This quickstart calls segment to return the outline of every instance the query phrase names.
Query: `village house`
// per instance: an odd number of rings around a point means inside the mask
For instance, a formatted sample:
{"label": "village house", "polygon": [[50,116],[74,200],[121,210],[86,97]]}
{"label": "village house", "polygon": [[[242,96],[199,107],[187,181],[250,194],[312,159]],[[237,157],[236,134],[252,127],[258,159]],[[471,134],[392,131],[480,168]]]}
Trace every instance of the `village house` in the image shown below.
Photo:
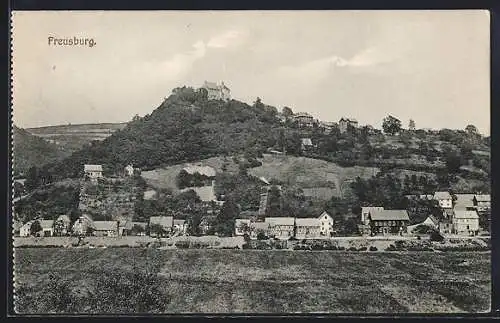
{"label": "village house", "polygon": [[465,211],[459,210],[455,212],[453,219],[453,232],[457,234],[464,235],[477,235],[479,231],[479,216],[477,211]]}
{"label": "village house", "polygon": [[39,220],[42,230],[41,229],[40,235],[46,237],[53,236],[54,230],[54,220]]}
{"label": "village house", "polygon": [[311,138],[302,138],[301,141],[301,150],[304,151],[310,150],[310,149],[314,147],[314,146],[312,142]]}
{"label": "village house", "polygon": [[476,208],[478,212],[489,212],[491,207],[491,198],[490,194],[479,194],[474,196],[473,200],[473,204]]}
{"label": "village house", "polygon": [[293,119],[295,123],[299,125],[301,127],[312,127],[314,123],[314,117],[308,113],[304,112],[298,112],[293,115]]}
{"label": "village house", "polygon": [[473,194],[455,194],[456,198],[457,199],[453,202],[453,206],[454,210],[471,210],[475,209],[474,204],[474,200],[473,202],[475,195]]}
{"label": "village house", "polygon": [[173,230],[176,234],[181,235],[185,235],[187,230],[187,228],[186,221],[182,219],[174,219],[173,222]]}
{"label": "village house", "polygon": [[431,227],[435,229],[438,229],[439,227],[439,220],[435,217],[433,215],[429,215],[422,223],[424,225]]}
{"label": "village house", "polygon": [[452,198],[452,197],[449,192],[443,191],[439,192],[435,192],[434,197],[434,199],[438,201],[440,207],[444,209],[450,209],[453,207]]}
{"label": "village house", "polygon": [[35,221],[29,221],[20,227],[19,231],[19,235],[22,237],[27,237],[31,235],[31,229],[32,223]]}
{"label": "village house", "polygon": [[84,214],[78,218],[74,223],[72,227],[72,230],[73,234],[81,236],[86,235],[89,230],[94,228],[93,220],[92,219],[89,215],[85,214]]}
{"label": "village house", "polygon": [[54,235],[57,236],[64,236],[68,234],[69,234],[71,226],[71,221],[68,215],[61,215],[55,220],[54,225]]}
{"label": "village house", "polygon": [[94,221],[93,234],[94,236],[103,237],[117,237],[119,233],[119,226],[117,221]]}
{"label": "village house", "polygon": [[98,165],[86,164],[84,166],[84,173],[85,177],[91,180],[96,180],[103,177],[102,173],[103,171],[102,165]]}
{"label": "village house", "polygon": [[125,172],[125,176],[129,176],[130,177],[134,175],[134,167],[130,164],[126,166],[124,170]]}
{"label": "village house", "polygon": [[337,123],[333,122],[320,121],[319,125],[321,129],[322,129],[325,134],[330,133],[337,125]]}
{"label": "village house", "polygon": [[321,221],[317,218],[296,218],[295,221],[296,226],[295,237],[298,239],[312,239],[320,237],[321,227]]}
{"label": "village house", "polygon": [[344,118],[344,117],[339,120],[339,127],[340,133],[344,133],[348,130],[349,126],[356,128],[358,127],[358,121],[354,119],[348,118]]}
{"label": "village house", "polygon": [[23,225],[22,222],[15,220],[14,221],[12,225],[13,233],[14,236],[20,236],[20,230]]}
{"label": "village house", "polygon": [[370,211],[380,211],[384,210],[384,208],[383,206],[379,206],[375,207],[369,206],[371,207],[362,207],[361,214],[361,223],[364,224],[369,224],[369,215]]}
{"label": "village house", "polygon": [[451,234],[453,231],[453,223],[451,218],[449,219],[445,219],[440,221],[438,227],[439,232],[442,234]]}
{"label": "village house", "polygon": [[269,235],[277,239],[288,239],[294,236],[295,223],[295,219],[292,217],[266,217],[264,221],[270,225]]}
{"label": "village house", "polygon": [[[152,216],[149,220],[149,235],[153,237],[160,236],[164,236],[167,234],[171,233],[173,228],[173,217],[171,216]],[[161,233],[160,231],[161,228]]]}
{"label": "village house", "polygon": [[333,226],[334,222],[332,217],[325,210],[318,218],[320,222],[320,235],[328,237],[331,237],[333,233]]}
{"label": "village house", "polygon": [[374,235],[380,234],[384,235],[391,234],[398,234],[402,235],[403,232],[407,232],[407,228],[410,219],[406,210],[371,210],[368,216],[371,229],[371,234]]}
{"label": "village house", "polygon": [[121,217],[118,221],[118,235],[121,236],[127,236],[131,232],[133,225],[132,221],[128,219],[122,218]]}
{"label": "village house", "polygon": [[231,99],[230,93],[230,89],[222,82],[219,84],[214,83],[216,82],[211,82],[205,81],[203,87],[207,92],[208,96],[208,100],[222,100],[227,101]]}

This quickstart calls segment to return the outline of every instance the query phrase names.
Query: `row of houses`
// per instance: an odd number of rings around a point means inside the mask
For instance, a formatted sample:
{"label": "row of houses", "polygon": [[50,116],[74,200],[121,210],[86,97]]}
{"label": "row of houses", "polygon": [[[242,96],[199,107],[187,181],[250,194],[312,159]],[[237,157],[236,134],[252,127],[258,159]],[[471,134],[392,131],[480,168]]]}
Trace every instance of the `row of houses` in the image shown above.
{"label": "row of houses", "polygon": [[349,127],[358,128],[358,122],[356,119],[343,117],[340,119],[338,123],[332,122],[318,121],[310,114],[306,112],[297,112],[292,117],[294,122],[301,127],[311,127],[316,124],[327,132],[331,131],[332,129],[338,126],[340,133],[345,133]]}
{"label": "row of houses", "polygon": [[328,237],[332,236],[333,230],[333,219],[326,211],[316,218],[275,217],[267,217],[262,221],[254,221],[250,219],[235,219],[235,236],[241,236],[247,234],[253,239],[257,239],[259,234],[277,239],[286,240],[292,238],[302,239]]}
{"label": "row of houses", "polygon": [[[181,219],[175,219],[171,216],[154,216],[149,219],[149,222],[138,222],[126,220],[110,221],[93,221],[89,215],[81,215],[72,225],[69,216],[65,215],[61,215],[55,220],[32,220],[27,222],[20,226],[14,226],[15,233],[18,231],[19,236],[23,237],[32,236],[67,236],[71,235],[82,236],[97,236],[114,237],[132,235],[140,235],[161,236],[184,235],[186,232],[186,221]],[[38,225],[33,224],[38,221]]]}

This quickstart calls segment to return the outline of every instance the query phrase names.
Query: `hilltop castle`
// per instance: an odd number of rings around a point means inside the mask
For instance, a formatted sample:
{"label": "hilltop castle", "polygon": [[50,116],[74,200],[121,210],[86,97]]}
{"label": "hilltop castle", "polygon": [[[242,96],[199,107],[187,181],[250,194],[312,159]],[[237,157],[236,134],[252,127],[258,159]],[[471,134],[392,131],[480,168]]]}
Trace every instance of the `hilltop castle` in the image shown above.
{"label": "hilltop castle", "polygon": [[208,93],[208,99],[211,100],[222,100],[227,101],[231,99],[230,94],[230,90],[222,81],[220,85],[219,85],[213,82],[209,82],[205,81],[203,86],[202,88],[206,89]]}

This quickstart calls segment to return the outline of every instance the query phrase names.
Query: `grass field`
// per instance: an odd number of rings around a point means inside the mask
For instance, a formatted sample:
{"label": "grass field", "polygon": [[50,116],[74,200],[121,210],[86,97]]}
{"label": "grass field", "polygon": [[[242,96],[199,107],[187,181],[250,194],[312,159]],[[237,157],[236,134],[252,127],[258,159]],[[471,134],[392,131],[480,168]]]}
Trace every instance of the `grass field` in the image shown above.
{"label": "grass field", "polygon": [[[16,293],[19,297],[18,310],[25,313],[34,313],[54,310],[54,277],[68,282],[69,294],[66,298],[56,297],[72,304],[72,312],[86,313],[99,312],[140,312],[141,307],[134,304],[157,304],[155,308],[147,307],[147,311],[175,313],[209,312],[216,313],[379,313],[480,312],[489,311],[491,290],[490,281],[490,253],[456,252],[400,252],[384,253],[267,251],[232,250],[164,250],[136,248],[78,249],[50,248],[22,248],[15,251]],[[154,273],[154,277],[137,283],[146,272]],[[109,279],[111,288],[101,283]],[[132,288],[125,286],[124,281],[131,282]],[[97,298],[98,302],[87,301],[92,297]],[[154,291],[147,290],[148,283]],[[130,304],[125,302],[133,298]]]}
{"label": "grass field", "polygon": [[[328,199],[332,196],[341,196],[341,188],[344,192],[350,190],[348,183],[353,180],[358,176],[365,178],[369,178],[378,172],[378,168],[356,166],[354,167],[343,167],[331,162],[304,157],[285,156],[277,155],[265,154],[261,160],[263,165],[259,167],[249,169],[249,174],[259,177],[264,177],[269,180],[275,179],[292,184],[299,184],[309,196],[316,196]],[[176,177],[182,168],[188,164],[180,164],[148,171],[144,171],[140,174],[151,186],[159,188],[171,188],[174,192],[178,190],[176,186]],[[211,166],[218,172],[222,172],[224,162],[223,157],[215,157],[203,160],[197,163],[204,166]],[[238,171],[238,165],[234,164],[231,158],[227,158],[227,171],[235,173]]]}

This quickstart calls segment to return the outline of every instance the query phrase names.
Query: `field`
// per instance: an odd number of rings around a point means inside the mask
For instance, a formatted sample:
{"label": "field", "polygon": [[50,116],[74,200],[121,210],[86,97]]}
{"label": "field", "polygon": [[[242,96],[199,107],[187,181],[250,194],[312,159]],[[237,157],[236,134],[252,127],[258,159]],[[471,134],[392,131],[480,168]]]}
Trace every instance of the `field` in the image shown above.
{"label": "field", "polygon": [[80,313],[158,312],[175,313],[207,312],[220,313],[377,313],[483,312],[490,310],[490,253],[466,252],[381,252],[377,253],[347,252],[256,251],[248,250],[163,250],[143,248],[98,248],[94,249],[38,248],[22,248],[15,251],[16,288],[18,312],[31,313],[54,311],[68,311]]}
{"label": "field", "polygon": [[94,140],[103,140],[108,137],[117,130],[122,129],[126,126],[126,123],[103,123],[101,124],[87,124],[65,125],[49,126],[45,127],[31,128],[25,129],[29,132],[50,142],[54,143],[68,151],[75,151]]}
{"label": "field", "polygon": [[[351,167],[343,167],[331,162],[304,157],[285,156],[277,155],[265,154],[261,160],[263,164],[259,167],[249,169],[249,174],[259,177],[264,177],[269,180],[276,179],[291,184],[298,184],[303,188],[307,196],[314,196],[324,199],[328,199],[332,196],[340,196],[350,190],[348,183],[353,180],[358,176],[365,178],[369,178],[378,172],[378,168],[364,167],[359,166]],[[180,171],[187,164],[181,164],[153,170],[142,172],[142,176],[151,186],[159,188],[169,188],[176,191],[176,177]],[[224,164],[224,157],[215,157],[200,161],[196,164],[213,167],[217,172],[221,172]],[[238,167],[233,162],[231,158],[228,158],[226,163],[227,171],[232,172],[238,172]]]}

